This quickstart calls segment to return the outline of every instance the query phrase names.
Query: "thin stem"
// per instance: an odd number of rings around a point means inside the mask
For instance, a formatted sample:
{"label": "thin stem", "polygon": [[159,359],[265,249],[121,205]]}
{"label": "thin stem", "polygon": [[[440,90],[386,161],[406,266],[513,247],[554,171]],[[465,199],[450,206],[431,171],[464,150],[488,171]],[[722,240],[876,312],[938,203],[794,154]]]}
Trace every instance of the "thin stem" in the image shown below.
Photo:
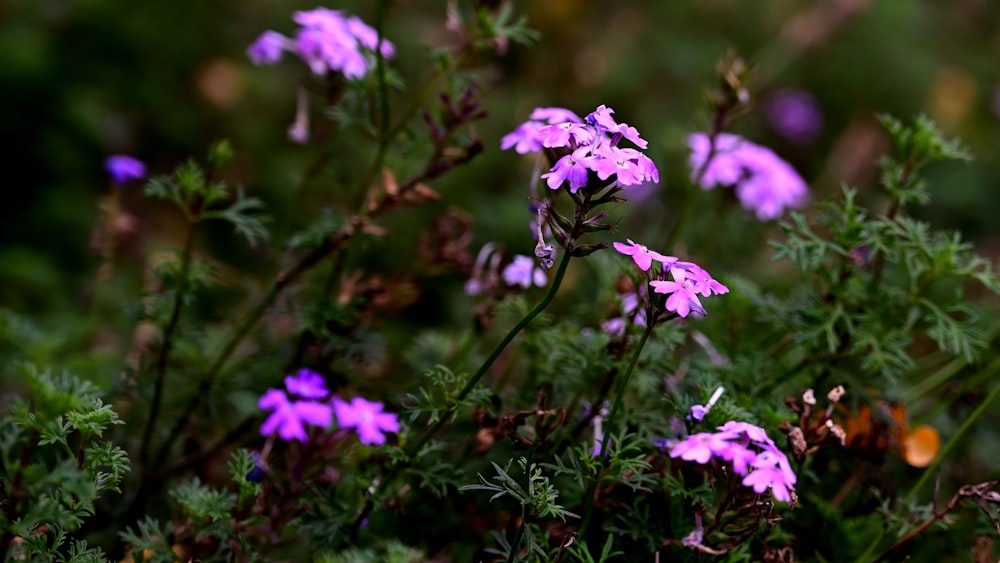
{"label": "thin stem", "polygon": [[548,306],[555,296],[561,284],[571,257],[570,253],[564,251],[554,279],[549,291],[541,301],[523,318],[513,327],[495,348],[457,396],[446,414],[439,418],[438,422],[411,447],[407,451],[408,457],[413,457],[432,437],[446,422],[468,394],[469,394],[511,341],[515,338],[518,333]]}
{"label": "thin stem", "polygon": [[179,323],[180,315],[188,285],[193,252],[193,243],[197,222],[191,222],[188,227],[181,259],[180,277],[174,296],[171,315],[163,333],[162,342],[156,362],[156,366],[153,397],[140,448],[140,462],[143,466],[143,472],[147,471],[147,464],[152,435],[157,422],[163,398],[166,370],[170,351],[172,346],[174,333]]}
{"label": "thin stem", "polygon": [[594,498],[601,474],[609,458],[608,451],[608,443],[613,432],[617,414],[621,407],[623,397],[639,357],[655,325],[653,321],[646,326],[633,354],[628,366],[619,384],[611,410],[607,419],[608,427],[601,442],[600,461],[598,472],[591,486],[588,487],[585,513],[578,532],[578,536],[582,537],[588,526],[592,513]]}
{"label": "thin stem", "polygon": [[229,339],[223,349],[211,365],[205,377],[201,382],[196,393],[189,402],[155,457],[154,466],[161,466],[169,453],[170,449],[193,415],[210,393],[220,372],[240,343],[270,307],[284,288],[296,280],[328,254],[337,248],[353,234],[353,230],[347,230],[334,237],[327,238],[324,243],[305,256],[286,273],[279,276],[268,292],[244,318],[236,332]]}
{"label": "thin stem", "polygon": [[[466,397],[470,393],[516,335],[547,307],[555,296],[564,278],[571,255],[568,251],[564,251],[555,276],[548,292],[538,304],[508,332],[458,394],[446,412],[438,418],[437,422],[406,450],[406,458],[412,460],[430,440],[448,421]],[[355,516],[351,529],[351,535],[354,536],[361,523],[371,512],[374,507],[373,499],[379,497],[394,479],[401,465],[397,465],[392,467],[363,507]]]}
{"label": "thin stem", "polygon": [[949,440],[940,453],[927,468],[915,486],[911,489],[906,498],[906,502],[910,503],[914,501],[918,493],[935,472],[937,468],[940,464],[956,446],[963,436],[986,410],[989,406],[1000,394],[1000,385],[997,385],[969,417],[967,417],[961,426]]}

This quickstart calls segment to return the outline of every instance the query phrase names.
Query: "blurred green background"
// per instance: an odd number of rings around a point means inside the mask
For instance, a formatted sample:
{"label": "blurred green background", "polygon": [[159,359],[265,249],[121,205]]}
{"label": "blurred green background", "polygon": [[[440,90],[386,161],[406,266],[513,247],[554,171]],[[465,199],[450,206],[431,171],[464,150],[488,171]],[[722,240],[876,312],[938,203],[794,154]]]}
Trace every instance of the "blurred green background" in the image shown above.
{"label": "blurred green background", "polygon": [[[872,174],[885,140],[873,116],[885,111],[906,119],[925,111],[948,133],[964,139],[977,161],[945,165],[930,170],[933,205],[918,212],[939,227],[959,229],[994,261],[1000,251],[995,218],[1000,207],[996,186],[1000,165],[994,157],[1000,143],[997,86],[1000,81],[1000,4],[987,0],[883,2],[856,0],[743,2],[736,0],[705,0],[696,2],[547,0],[518,3],[542,38],[534,47],[514,45],[494,58],[482,77],[489,118],[476,125],[487,151],[470,165],[434,184],[445,198],[407,224],[393,225],[404,234],[423,228],[428,217],[454,205],[474,216],[475,248],[489,240],[504,241],[513,252],[531,249],[526,198],[533,164],[526,158],[499,150],[499,139],[538,106],[564,105],[584,115],[602,102],[616,109],[616,117],[637,127],[650,142],[649,154],[660,167],[662,182],[644,205],[629,208],[623,230],[654,245],[664,239],[680,201],[687,197],[684,134],[707,128],[706,90],[713,85],[716,61],[730,49],[757,66],[751,93],[760,107],[772,91],[788,88],[810,91],[820,102],[825,122],[816,142],[802,146],[782,139],[756,110],[736,122],[731,130],[773,148],[792,163],[814,188],[814,201],[834,195],[842,182],[860,187],[865,203],[882,205]],[[318,208],[355,189],[338,180],[354,162],[334,162],[330,172],[301,187],[302,172],[317,148],[292,144],[285,135],[294,113],[297,86],[308,70],[291,56],[275,67],[255,68],[245,57],[245,48],[265,28],[290,33],[292,11],[314,7],[317,2],[244,0],[129,2],[117,0],[5,0],[0,3],[0,103],[3,115],[5,188],[0,193],[0,304],[53,326],[88,307],[99,259],[89,244],[98,216],[98,198],[110,190],[101,164],[108,154],[128,153],[148,163],[153,174],[166,173],[188,156],[202,157],[212,140],[230,138],[238,154],[227,178],[268,203],[276,245],[317,218]],[[416,84],[427,70],[425,43],[443,47],[456,40],[444,27],[447,2],[391,1],[387,36],[397,44],[396,64],[406,84]],[[134,218],[132,285],[119,289],[131,291],[141,288],[142,256],[180,245],[179,218],[168,206],[144,201],[135,186],[123,202]],[[733,208],[725,215],[704,215],[687,234],[687,253],[696,257],[709,233],[723,231],[722,243],[760,256],[760,268],[770,267],[768,247],[740,247],[775,224],[760,225],[752,215]],[[263,257],[280,255],[246,248],[227,229],[209,229],[198,242],[226,263],[270,274],[280,267]],[[325,2],[374,21],[374,2]],[[707,206],[731,195],[718,189],[706,195]],[[333,147],[353,140],[334,136]],[[313,121],[324,118],[314,105]],[[400,257],[412,251],[400,245]]]}

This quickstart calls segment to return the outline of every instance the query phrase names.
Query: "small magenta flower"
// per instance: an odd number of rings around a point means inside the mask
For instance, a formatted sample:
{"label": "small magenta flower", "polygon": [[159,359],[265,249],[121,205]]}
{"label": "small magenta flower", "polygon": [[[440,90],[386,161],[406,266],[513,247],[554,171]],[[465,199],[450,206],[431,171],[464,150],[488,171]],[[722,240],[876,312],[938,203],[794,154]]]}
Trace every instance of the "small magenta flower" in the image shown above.
{"label": "small magenta flower", "polygon": [[627,239],[627,244],[619,242],[613,242],[613,247],[620,253],[627,256],[631,256],[638,267],[644,271],[648,271],[652,265],[653,260],[660,262],[663,266],[668,267],[677,261],[677,257],[667,256],[657,252],[649,250],[646,246],[636,243],[630,239]]}
{"label": "small magenta flower", "polygon": [[690,278],[686,270],[674,267],[669,269],[674,281],[658,280],[651,281],[650,285],[654,288],[654,293],[669,294],[665,304],[666,310],[675,312],[682,317],[687,317],[694,305],[696,311],[704,311],[699,299],[697,287],[694,279]]}
{"label": "small magenta flower", "polygon": [[778,134],[792,142],[801,145],[808,145],[815,142],[823,128],[823,114],[819,103],[813,95],[803,90],[783,89],[774,92],[767,97],[764,107],[764,115],[768,123]]}
{"label": "small magenta flower", "polygon": [[290,440],[295,439],[303,442],[307,440],[305,425],[309,424],[324,428],[329,427],[332,419],[332,411],[329,405],[313,401],[290,401],[284,391],[270,388],[258,402],[259,409],[274,410],[265,421],[261,428],[261,434],[267,437],[276,433],[284,440]]}
{"label": "small magenta flower", "polygon": [[735,187],[736,195],[744,208],[755,212],[760,220],[772,220],[781,216],[787,208],[801,207],[807,200],[808,190],[804,181],[792,167],[769,149],[752,143],[732,134],[723,133],[716,135],[714,139],[704,132],[688,136],[688,145],[692,152],[689,160],[694,180],[698,181],[703,189],[710,189],[719,185]]}
{"label": "small magenta flower", "polygon": [[279,62],[289,40],[284,35],[272,30],[268,30],[261,34],[247,49],[247,56],[254,64],[258,66],[270,65]]}
{"label": "small magenta flower", "polygon": [[512,262],[504,268],[501,275],[506,284],[512,286],[519,286],[526,289],[531,287],[532,284],[541,287],[545,286],[547,279],[545,273],[539,268],[537,268],[534,260],[527,256],[519,255],[515,255]]}
{"label": "small magenta flower", "polygon": [[359,397],[353,398],[349,404],[335,396],[332,402],[338,425],[343,428],[355,428],[362,444],[384,444],[386,440],[384,432],[396,433],[401,429],[396,414],[382,412],[383,404],[379,402],[371,402]]}
{"label": "small magenta flower", "polygon": [[127,155],[112,155],[105,160],[105,168],[114,183],[119,184],[124,184],[132,180],[142,180],[146,175],[146,165],[137,159]]}
{"label": "small magenta flower", "polygon": [[324,378],[318,373],[307,368],[302,368],[297,372],[295,376],[286,376],[284,380],[288,392],[303,398],[312,399],[320,399],[329,395]]}

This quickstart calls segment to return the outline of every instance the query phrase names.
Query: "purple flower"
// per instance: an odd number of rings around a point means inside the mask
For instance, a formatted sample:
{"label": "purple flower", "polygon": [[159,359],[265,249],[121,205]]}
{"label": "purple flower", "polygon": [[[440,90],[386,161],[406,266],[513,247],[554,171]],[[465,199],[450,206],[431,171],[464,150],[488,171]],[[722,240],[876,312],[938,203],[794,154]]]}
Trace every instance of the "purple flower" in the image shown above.
{"label": "purple flower", "polygon": [[326,397],[329,393],[326,387],[324,378],[318,373],[307,368],[302,368],[297,372],[295,376],[286,376],[284,380],[287,389],[289,393],[308,399],[320,399]]}
{"label": "purple flower", "polygon": [[507,150],[513,147],[518,154],[523,154],[536,152],[540,152],[543,148],[540,139],[539,132],[545,125],[537,121],[527,121],[518,126],[515,130],[501,138],[501,150]]}
{"label": "purple flower", "polygon": [[281,58],[282,54],[288,43],[288,39],[283,35],[275,31],[269,30],[265,32],[247,48],[247,57],[257,66],[276,64]]}
{"label": "purple flower", "polygon": [[744,486],[752,487],[756,493],[761,493],[770,488],[775,499],[788,503],[791,499],[789,490],[796,480],[784,454],[777,452],[766,451],[757,455],[753,463],[754,470],[745,476],[742,482]]}
{"label": "purple flower", "polygon": [[731,443],[727,441],[727,435],[721,434],[702,432],[690,436],[674,445],[670,452],[670,457],[679,457],[685,460],[694,461],[700,464],[707,464],[712,457],[730,447]]}
{"label": "purple flower", "polygon": [[313,10],[295,12],[292,19],[301,26],[290,39],[274,31],[266,31],[247,50],[248,57],[256,64],[272,64],[279,61],[284,50],[294,51],[310,68],[314,74],[322,76],[332,71],[342,73],[347,79],[357,79],[365,75],[371,68],[370,55],[378,48],[384,58],[392,57],[395,53],[393,44],[383,38],[379,47],[379,33],[355,16],[345,16],[342,12],[321,7]]}
{"label": "purple flower", "polygon": [[384,444],[386,440],[384,432],[397,432],[401,429],[396,414],[382,412],[383,404],[379,402],[371,402],[359,397],[353,398],[349,404],[335,396],[332,402],[338,425],[343,428],[355,428],[362,444]]}
{"label": "purple flower", "polygon": [[742,485],[751,487],[759,494],[770,488],[775,500],[786,502],[791,500],[790,492],[797,479],[785,454],[778,449],[762,428],[743,422],[731,421],[719,427],[715,433],[702,432],[673,443],[665,442],[662,447],[669,448],[669,456],[706,465],[714,458],[731,463],[734,473],[743,476]]}
{"label": "purple flower", "polygon": [[696,514],[696,528],[681,540],[682,545],[686,547],[695,548],[702,545],[704,531],[700,514]]}
{"label": "purple flower", "polygon": [[254,468],[246,474],[245,479],[250,482],[259,483],[263,480],[264,474],[261,457],[258,451],[251,452],[251,456],[254,462]]}
{"label": "purple flower", "polygon": [[146,177],[146,165],[133,157],[126,155],[112,155],[105,160],[105,168],[114,183],[119,184],[124,184],[132,180],[140,180]]}
{"label": "purple flower", "polygon": [[568,182],[571,193],[575,193],[581,188],[587,186],[588,176],[587,155],[589,147],[581,147],[571,154],[563,156],[551,169],[548,173],[542,175],[550,189],[558,190],[564,182]]}
{"label": "purple flower", "polygon": [[703,189],[710,189],[718,185],[735,186],[736,195],[745,209],[754,210],[760,220],[771,220],[780,217],[788,207],[800,207],[805,204],[808,192],[805,182],[792,167],[767,148],[752,143],[732,134],[722,133],[715,136],[713,148],[711,137],[703,132],[688,136],[688,145],[692,152],[689,160],[694,180],[699,182]]}
{"label": "purple flower", "polygon": [[605,131],[614,131],[618,129],[619,125],[611,116],[614,112],[614,110],[602,104],[596,108],[594,112],[585,117],[585,121],[593,126],[603,129]]}
{"label": "purple flower", "polygon": [[674,281],[656,280],[649,282],[655,293],[669,294],[665,304],[666,310],[675,312],[682,317],[686,317],[694,306],[697,310],[704,311],[699,299],[697,290],[694,280],[689,278],[685,270],[678,268],[669,268]]}
{"label": "purple flower", "polygon": [[773,92],[766,100],[764,108],[764,115],[770,126],[780,135],[794,143],[802,145],[812,144],[818,138],[823,126],[823,116],[819,103],[813,95],[805,91],[799,90],[786,89]]}
{"label": "purple flower", "polygon": [[296,439],[302,441],[307,439],[305,424],[309,424],[325,428],[331,424],[332,411],[329,405],[312,401],[290,401],[284,391],[270,388],[258,402],[259,409],[274,410],[265,421],[261,428],[261,435],[268,436],[276,433],[284,440]]}
{"label": "purple flower", "polygon": [[538,135],[541,139],[543,147],[552,148],[568,147],[577,146],[583,144],[590,144],[593,140],[595,134],[592,129],[580,123],[565,122],[557,124],[544,126],[538,131]]}
{"label": "purple flower", "polygon": [[601,323],[601,330],[613,336],[621,336],[625,333],[626,327],[626,319],[622,317],[615,317]]}
{"label": "purple flower", "polygon": [[637,266],[644,271],[649,271],[653,260],[659,261],[663,266],[669,266],[676,262],[678,258],[664,255],[655,251],[651,251],[645,246],[634,242],[630,239],[626,239],[628,244],[617,242],[613,242],[613,246],[619,253],[632,257]]}
{"label": "purple flower", "polygon": [[728,287],[713,279],[708,272],[696,264],[689,262],[677,262],[674,266],[687,271],[687,277],[692,280],[695,286],[695,291],[703,296],[707,297],[713,294],[717,295],[721,294],[725,294],[729,292]]}
{"label": "purple flower", "polygon": [[519,286],[526,289],[531,287],[532,283],[539,287],[543,287],[547,281],[545,274],[541,269],[536,267],[534,260],[529,257],[521,255],[515,255],[512,262],[505,267],[502,272],[502,278],[507,285],[514,286]]}
{"label": "purple flower", "polygon": [[564,156],[543,176],[551,189],[558,189],[567,182],[572,193],[587,185],[587,172],[593,170],[602,181],[610,180],[621,187],[659,181],[658,169],[650,159],[637,149],[618,146],[623,139],[631,142],[641,149],[645,149],[648,144],[635,128],[623,123],[619,124],[611,116],[615,111],[602,105],[586,117],[582,122],[576,114],[562,108],[537,108],[531,115],[531,119],[501,139],[501,148],[505,150],[514,147],[517,153],[540,152],[545,148],[570,148],[573,154]]}

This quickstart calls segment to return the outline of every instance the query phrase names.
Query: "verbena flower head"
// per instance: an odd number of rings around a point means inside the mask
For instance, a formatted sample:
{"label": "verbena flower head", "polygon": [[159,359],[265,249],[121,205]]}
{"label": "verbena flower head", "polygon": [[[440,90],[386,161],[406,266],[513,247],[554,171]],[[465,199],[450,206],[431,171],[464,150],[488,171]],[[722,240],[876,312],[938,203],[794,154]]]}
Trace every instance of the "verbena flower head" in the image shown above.
{"label": "verbena flower head", "polygon": [[284,35],[272,30],[268,30],[261,34],[247,49],[247,57],[256,65],[261,66],[274,64],[280,61],[284,51],[288,48],[290,44],[288,39]]}
{"label": "verbena flower head", "polygon": [[294,52],[308,65],[314,74],[322,77],[330,72],[340,72],[348,79],[359,79],[372,68],[372,54],[379,48],[382,56],[388,58],[394,56],[394,45],[383,38],[380,48],[377,32],[355,16],[349,16],[340,11],[319,7],[312,10],[295,12],[292,19],[301,26],[291,38],[274,31],[266,31],[248,47],[247,54],[253,63],[259,65],[273,64],[279,61],[284,51]]}
{"label": "verbena flower head", "polygon": [[537,267],[534,260],[528,256],[520,255],[515,255],[512,262],[505,267],[502,272],[502,278],[507,285],[514,286],[519,286],[526,289],[531,287],[532,284],[541,287],[545,286],[547,279],[544,271]]}
{"label": "verbena flower head", "polygon": [[816,141],[823,127],[823,115],[819,103],[813,95],[806,91],[789,89],[774,91],[766,100],[764,108],[764,115],[769,125],[781,136],[796,144],[805,145],[811,144]]}
{"label": "verbena flower head", "polygon": [[769,489],[776,500],[787,502],[791,501],[791,492],[797,479],[785,455],[766,434],[762,428],[745,422],[731,421],[717,428],[717,433],[701,432],[669,445],[669,456],[701,464],[709,464],[714,460],[731,464],[734,473],[743,477],[742,484],[752,488],[760,494]]}
{"label": "verbena flower head", "polygon": [[265,421],[261,428],[261,435],[268,436],[276,434],[285,440],[295,440],[307,441],[306,424],[325,428],[330,426],[332,419],[332,411],[330,405],[310,400],[290,401],[285,391],[276,389],[269,389],[258,401],[259,408],[273,411]]}
{"label": "verbena flower head", "polygon": [[119,184],[124,184],[130,181],[143,179],[146,175],[146,165],[137,159],[127,155],[112,155],[105,160],[105,168],[114,183]]}
{"label": "verbena flower head", "polygon": [[314,399],[320,399],[325,397],[330,394],[326,387],[324,378],[319,374],[307,368],[302,368],[297,372],[295,376],[286,376],[284,381],[288,391],[303,398]]}
{"label": "verbena flower head", "polygon": [[542,175],[550,189],[557,190],[565,184],[573,194],[588,184],[588,177],[592,171],[601,181],[612,181],[621,187],[659,181],[658,169],[652,161],[638,149],[619,146],[622,140],[627,140],[640,149],[645,149],[648,144],[634,127],[615,121],[612,117],[614,110],[602,105],[582,120],[571,111],[561,108],[538,108],[531,114],[531,118],[501,139],[501,149],[512,149],[521,154],[551,149],[559,151],[562,155],[547,173]]}
{"label": "verbena flower head", "polygon": [[[668,295],[665,305],[667,311],[674,312],[685,318],[692,310],[702,315],[706,314],[698,295],[705,297],[728,293],[729,288],[715,280],[706,270],[691,262],[680,261],[675,257],[649,250],[646,246],[627,239],[627,243],[614,242],[613,247],[620,253],[631,257],[639,268],[648,273],[650,280],[649,284],[655,293]],[[658,262],[661,266],[653,268],[653,262]],[[668,271],[672,279],[667,278]]]}
{"label": "verbena flower head", "polygon": [[384,444],[386,440],[384,433],[388,432],[395,433],[401,429],[396,414],[382,412],[383,404],[379,402],[371,402],[359,397],[353,398],[350,404],[335,396],[332,402],[338,425],[343,428],[355,428],[362,444]]}
{"label": "verbena flower head", "polygon": [[688,136],[688,145],[692,152],[689,161],[694,180],[699,182],[703,189],[710,189],[716,186],[735,186],[736,195],[744,208],[755,212],[760,220],[772,220],[781,216],[787,208],[800,207],[805,204],[808,194],[807,185],[794,169],[769,149],[747,141],[736,135],[724,133],[716,135],[713,142],[709,134],[696,133]]}

